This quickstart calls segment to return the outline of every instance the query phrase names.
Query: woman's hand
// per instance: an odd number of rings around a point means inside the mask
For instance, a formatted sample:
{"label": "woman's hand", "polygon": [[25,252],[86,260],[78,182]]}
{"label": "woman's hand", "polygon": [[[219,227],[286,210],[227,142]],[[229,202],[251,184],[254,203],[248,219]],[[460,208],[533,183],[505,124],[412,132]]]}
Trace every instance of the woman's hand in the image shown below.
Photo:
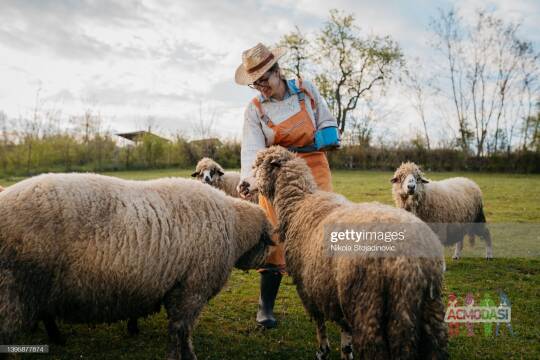
{"label": "woman's hand", "polygon": [[254,177],[249,177],[239,182],[237,189],[237,190],[241,198],[248,200],[250,200],[254,194],[257,190]]}

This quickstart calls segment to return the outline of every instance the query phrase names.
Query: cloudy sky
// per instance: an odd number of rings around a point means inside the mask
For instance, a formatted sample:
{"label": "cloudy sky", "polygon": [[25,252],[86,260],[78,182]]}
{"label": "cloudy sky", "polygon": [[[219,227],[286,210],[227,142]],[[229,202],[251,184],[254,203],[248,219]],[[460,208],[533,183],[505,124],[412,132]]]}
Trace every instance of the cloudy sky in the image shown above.
{"label": "cloudy sky", "polygon": [[[452,1],[413,0],[409,1],[319,0],[204,0],[145,1],[141,0],[104,1],[48,0],[0,0],[0,108],[11,117],[24,116],[32,112],[38,94],[43,107],[61,111],[62,117],[79,114],[89,109],[100,113],[111,131],[131,131],[142,128],[150,116],[161,133],[190,132],[193,124],[199,117],[199,108],[205,114],[216,113],[216,130],[221,137],[238,137],[241,129],[243,109],[254,94],[249,88],[237,86],[233,81],[234,72],[240,61],[242,51],[260,42],[272,44],[297,25],[306,33],[317,31],[323,24],[331,7],[355,13],[359,27],[366,31],[381,35],[389,35],[399,42],[406,56],[430,57],[432,51],[426,43],[429,35],[428,24],[439,8],[459,7],[466,13],[473,13],[476,8],[487,6],[507,18],[523,21],[522,36],[540,46],[540,2],[536,0]],[[398,115],[414,124],[414,114],[406,111]],[[395,104],[404,101],[397,95],[390,94],[387,102]]]}

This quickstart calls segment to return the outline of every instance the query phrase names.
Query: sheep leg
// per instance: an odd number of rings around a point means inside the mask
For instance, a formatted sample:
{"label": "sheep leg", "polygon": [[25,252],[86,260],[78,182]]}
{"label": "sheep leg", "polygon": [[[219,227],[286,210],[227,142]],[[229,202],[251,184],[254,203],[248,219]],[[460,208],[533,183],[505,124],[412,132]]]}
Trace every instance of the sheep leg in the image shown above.
{"label": "sheep leg", "polygon": [[[16,290],[18,284],[17,283],[11,271],[0,267],[0,344],[13,344],[16,334],[23,328],[23,324],[29,324],[27,313],[25,311],[19,295]],[[0,354],[0,358],[7,358],[7,354]]]}
{"label": "sheep leg", "polygon": [[353,353],[352,338],[351,329],[344,319],[343,321],[339,323],[341,330],[341,355],[340,360],[353,360]]}
{"label": "sheep leg", "polygon": [[127,328],[129,335],[133,335],[131,336],[137,335],[141,332],[140,331],[138,327],[138,319],[136,318],[129,318],[127,324]]}
{"label": "sheep leg", "polygon": [[317,336],[319,347],[318,351],[316,353],[316,360],[325,360],[329,358],[330,350],[329,342],[328,340],[325,322],[323,316],[317,318]]}
{"label": "sheep leg", "polygon": [[191,332],[192,324],[190,324],[184,320],[179,320],[169,319],[169,351],[167,359],[170,360],[195,360],[197,359],[193,351],[193,347],[191,337]]}
{"label": "sheep leg", "polygon": [[[196,355],[194,354],[191,336],[191,332],[194,324],[203,307],[206,302],[205,298],[198,294],[189,293],[178,287],[169,292],[165,299],[165,306],[169,320],[169,344],[168,359],[173,360],[197,360]],[[195,287],[190,290],[194,291]]]}
{"label": "sheep leg", "polygon": [[481,236],[485,242],[486,244],[486,259],[488,260],[492,260],[493,258],[493,253],[492,242],[490,232],[488,228],[484,225],[484,227],[483,232]]}
{"label": "sheep leg", "polygon": [[42,318],[47,334],[51,342],[58,345],[62,345],[62,346],[66,344],[66,339],[61,333],[55,321],[55,317],[49,314],[43,314]]}
{"label": "sheep leg", "polygon": [[458,241],[455,246],[455,251],[453,257],[454,260],[458,260],[461,258],[461,254],[463,247],[463,240]]}

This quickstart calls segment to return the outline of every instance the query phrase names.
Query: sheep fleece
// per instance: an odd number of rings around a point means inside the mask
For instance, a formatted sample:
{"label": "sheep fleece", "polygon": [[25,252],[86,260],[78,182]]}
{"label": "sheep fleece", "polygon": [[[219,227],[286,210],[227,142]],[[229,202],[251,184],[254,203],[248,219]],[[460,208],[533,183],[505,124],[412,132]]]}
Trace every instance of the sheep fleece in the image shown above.
{"label": "sheep fleece", "polygon": [[182,288],[194,288],[203,303],[221,290],[236,260],[257,243],[253,240],[261,231],[261,224],[266,224],[264,213],[253,204],[226,196],[222,192],[192,180],[168,178],[150,181],[130,181],[93,174],[51,174],[38,176],[11,186],[0,194],[0,319],[0,341],[2,335],[31,325],[37,321],[41,312],[46,312],[72,322],[109,322],[153,313],[170,290],[182,283]]}
{"label": "sheep fleece", "polygon": [[[444,323],[444,306],[442,302],[442,280],[443,249],[436,236],[425,223],[406,211],[377,203],[354,204],[340,195],[316,190],[316,185],[305,162],[279,147],[272,147],[258,154],[255,166],[259,188],[262,194],[270,197],[278,215],[280,238],[285,243],[285,254],[288,272],[292,275],[300,297],[308,313],[318,321],[332,320],[339,324],[349,324],[352,328],[353,343],[361,358],[445,358],[446,330]],[[399,247],[399,252],[388,257],[378,257],[367,254],[355,256],[328,256],[324,233],[335,224],[363,224],[363,231],[381,231],[377,224],[409,224],[406,243]],[[377,239],[363,243],[367,245],[378,245]]]}
{"label": "sheep fleece", "polygon": [[[393,196],[396,206],[408,210],[412,207],[415,214],[424,221],[434,223],[463,223],[474,222],[478,215],[478,211],[482,208],[482,193],[477,184],[469,179],[461,177],[457,177],[438,181],[431,181],[427,184],[423,184],[424,192],[418,198],[411,201],[410,197],[406,200],[402,199],[397,190],[393,186]],[[397,171],[395,177],[401,177]]]}

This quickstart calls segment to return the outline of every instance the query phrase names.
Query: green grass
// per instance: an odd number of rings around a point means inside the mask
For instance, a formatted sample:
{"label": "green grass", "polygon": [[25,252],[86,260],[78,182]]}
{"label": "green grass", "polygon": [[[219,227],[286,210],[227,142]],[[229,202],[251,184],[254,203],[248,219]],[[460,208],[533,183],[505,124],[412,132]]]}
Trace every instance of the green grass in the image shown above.
{"label": "green grass", "polygon": [[[450,355],[456,359],[540,359],[540,258],[531,256],[521,258],[496,256],[525,245],[538,250],[540,243],[539,230],[528,244],[516,244],[512,237],[494,235],[494,260],[489,262],[479,257],[468,257],[456,262],[447,257],[447,271],[445,277],[445,295],[454,292],[461,297],[471,291],[479,299],[487,292],[497,301],[497,289],[505,290],[512,302],[512,325],[517,336],[510,337],[503,326],[502,336],[483,337],[481,325],[476,325],[475,337],[467,337],[463,327],[461,336],[450,339]],[[260,330],[254,323],[258,293],[258,274],[235,271],[226,287],[205,309],[194,332],[194,346],[199,359],[308,359],[313,357],[316,346],[314,325],[305,313],[290,278],[285,279],[277,300],[276,311],[280,324],[278,329],[267,331]],[[140,321],[141,334],[136,337],[127,336],[125,322],[95,326],[62,324],[61,329],[68,337],[68,345],[64,347],[50,346],[53,359],[161,359],[165,357],[167,324],[166,313],[162,313]],[[483,190],[488,222],[502,224],[522,222],[540,224],[540,175],[530,175],[467,173],[429,173],[434,180],[452,176],[467,176],[477,182]],[[392,204],[389,180],[392,174],[388,172],[364,171],[334,171],[334,190],[354,201],[375,201]],[[111,173],[121,178],[146,179],[169,176],[189,176],[191,170],[161,170]],[[41,326],[37,331],[26,336],[21,343],[32,344],[46,344],[47,338]],[[332,324],[329,329],[333,353],[331,359],[339,359],[339,332]],[[466,244],[463,255],[482,255],[484,247],[482,241],[477,241],[474,250]],[[0,180],[0,185],[7,186],[20,179]]]}

